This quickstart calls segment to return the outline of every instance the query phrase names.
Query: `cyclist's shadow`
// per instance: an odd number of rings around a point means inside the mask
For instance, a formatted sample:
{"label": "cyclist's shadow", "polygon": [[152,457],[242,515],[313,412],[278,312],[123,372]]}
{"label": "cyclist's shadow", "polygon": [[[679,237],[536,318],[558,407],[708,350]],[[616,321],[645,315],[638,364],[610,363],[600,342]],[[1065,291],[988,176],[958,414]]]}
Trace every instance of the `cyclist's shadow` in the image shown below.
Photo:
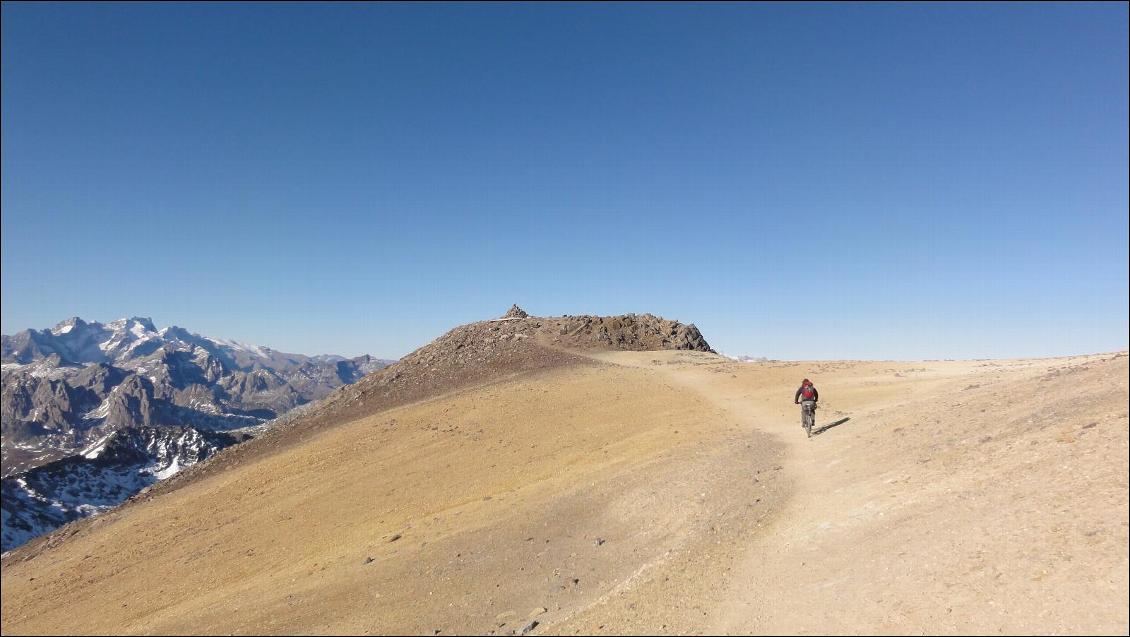
{"label": "cyclist's shadow", "polygon": [[812,434],[814,436],[821,434],[826,431],[832,428],[843,424],[850,420],[850,417],[845,417],[838,420],[822,426],[818,428],[813,429]]}

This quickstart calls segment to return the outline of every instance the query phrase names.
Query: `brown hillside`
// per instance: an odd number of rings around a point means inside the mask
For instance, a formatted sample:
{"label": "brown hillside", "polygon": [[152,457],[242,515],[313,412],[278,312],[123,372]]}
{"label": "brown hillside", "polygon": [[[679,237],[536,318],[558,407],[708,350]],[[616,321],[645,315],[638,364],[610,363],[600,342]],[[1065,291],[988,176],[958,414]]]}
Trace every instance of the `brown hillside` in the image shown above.
{"label": "brown hillside", "polygon": [[[1017,361],[737,363],[703,351],[559,352],[554,364],[359,416],[267,454],[251,457],[71,530],[53,546],[22,549],[4,559],[2,617],[4,633],[409,634],[610,633],[1124,633],[1127,628],[1127,355],[1117,354]],[[801,377],[813,378],[822,394],[819,424],[851,419],[808,440],[800,429],[792,392]],[[526,339],[548,353],[562,345],[538,327]]]}
{"label": "brown hillside", "polygon": [[[261,438],[224,450],[207,461],[187,469],[130,500],[125,506],[179,488],[203,477],[282,451],[336,426],[393,408],[453,392],[552,368],[594,364],[583,352],[622,350],[680,350],[713,351],[695,326],[650,315],[533,317],[515,304],[502,318],[466,324],[453,329],[390,366],[372,373],[355,384],[340,388],[325,399],[286,418]],[[25,550],[34,551],[37,547],[53,545],[86,527],[88,520],[81,520],[28,543]]]}

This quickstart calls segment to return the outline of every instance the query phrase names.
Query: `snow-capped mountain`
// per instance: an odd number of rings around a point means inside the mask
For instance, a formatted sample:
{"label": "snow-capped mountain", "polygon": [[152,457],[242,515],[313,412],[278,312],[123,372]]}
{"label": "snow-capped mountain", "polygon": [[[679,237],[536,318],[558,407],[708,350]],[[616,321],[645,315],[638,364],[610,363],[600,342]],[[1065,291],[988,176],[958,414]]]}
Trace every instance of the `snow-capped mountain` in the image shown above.
{"label": "snow-capped mountain", "polygon": [[333,355],[309,356],[279,352],[270,348],[202,336],[177,326],[170,326],[158,330],[149,318],[135,317],[121,319],[104,324],[73,317],[49,329],[23,331],[11,336],[3,335],[0,356],[5,366],[16,364],[26,365],[44,361],[54,361],[56,366],[79,366],[95,363],[105,363],[127,369],[143,366],[143,361],[162,349],[190,352],[196,356],[211,355],[227,368],[248,371],[257,367],[282,372],[292,371],[308,363],[331,364],[353,361],[359,366],[377,369],[389,363],[365,356],[354,359]]}
{"label": "snow-capped mountain", "polygon": [[[239,438],[221,434],[258,426],[298,406],[318,399],[392,362],[365,356],[351,359],[329,355],[312,357],[198,335],[176,326],[157,329],[149,318],[132,317],[103,324],[74,317],[45,330],[27,330],[2,338],[2,397],[0,403],[2,430],[4,549],[9,548],[9,522],[20,528],[32,526],[31,519],[42,521],[35,529],[50,530],[52,521],[63,522],[119,502],[150,483]],[[114,441],[112,448],[145,443],[135,451],[146,458],[115,454],[113,461],[88,455],[99,441]],[[181,441],[168,448],[188,449],[174,465],[165,465],[154,445],[170,436]],[[32,515],[32,503],[46,504]],[[63,500],[50,495],[57,492],[69,494]],[[10,537],[26,537],[27,529]]]}
{"label": "snow-capped mountain", "polygon": [[730,359],[738,362],[755,363],[767,362],[771,360],[766,357],[754,357],[746,355],[731,355],[723,353],[722,355]]}

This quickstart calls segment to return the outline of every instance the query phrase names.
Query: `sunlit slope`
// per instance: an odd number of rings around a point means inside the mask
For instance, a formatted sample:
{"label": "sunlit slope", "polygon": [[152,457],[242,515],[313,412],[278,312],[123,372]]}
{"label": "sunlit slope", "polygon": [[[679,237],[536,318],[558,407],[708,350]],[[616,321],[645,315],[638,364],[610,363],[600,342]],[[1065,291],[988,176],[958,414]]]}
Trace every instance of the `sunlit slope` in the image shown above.
{"label": "sunlit slope", "polygon": [[[1122,354],[1023,361],[978,361],[877,367],[874,376],[830,364],[823,390],[834,408],[852,412],[852,420],[793,453],[798,496],[778,518],[779,526],[753,546],[711,630],[735,632],[1028,633],[1125,633],[1128,629],[1128,499],[1127,356]],[[953,373],[952,381],[931,378]]]}
{"label": "sunlit slope", "polygon": [[[743,366],[709,364],[700,356],[673,353],[664,368],[672,380],[711,398],[738,422],[753,422],[755,430],[773,435],[785,445],[783,477],[791,492],[786,502],[758,532],[736,544],[738,566],[716,571],[719,587],[703,602],[698,624],[677,629],[713,633],[1125,633],[1127,629],[1128,564],[1127,357],[1125,353],[1034,360],[897,363],[883,362],[772,363]],[[628,596],[606,609],[597,609],[558,630],[633,632],[648,626],[648,609],[663,600],[648,595]],[[791,392],[806,375],[818,383],[822,398],[817,424],[852,418],[809,441],[800,430]],[[620,362],[650,366],[650,355],[610,354]]]}
{"label": "sunlit slope", "polygon": [[[589,352],[545,369],[340,422],[262,456],[252,456],[77,528],[52,546],[18,551],[3,562],[4,633],[92,632],[259,633],[509,633],[532,625],[534,633],[1119,633],[1127,630],[1127,358],[1125,353],[1038,360],[997,361],[738,363],[704,352]],[[816,380],[822,398],[817,425],[851,418],[811,439],[805,438],[791,396],[803,376]]]}
{"label": "sunlit slope", "polygon": [[[5,564],[3,610],[5,632],[358,632],[489,631],[504,623],[519,629],[534,609],[545,608],[541,623],[594,602],[639,570],[704,533],[699,493],[720,491],[735,479],[747,482],[775,448],[764,438],[735,435],[734,424],[705,398],[670,384],[656,372],[616,366],[585,365],[556,370],[387,412],[340,426],[283,453],[233,468],[131,508],[30,561]],[[744,507],[751,491],[734,491]]]}

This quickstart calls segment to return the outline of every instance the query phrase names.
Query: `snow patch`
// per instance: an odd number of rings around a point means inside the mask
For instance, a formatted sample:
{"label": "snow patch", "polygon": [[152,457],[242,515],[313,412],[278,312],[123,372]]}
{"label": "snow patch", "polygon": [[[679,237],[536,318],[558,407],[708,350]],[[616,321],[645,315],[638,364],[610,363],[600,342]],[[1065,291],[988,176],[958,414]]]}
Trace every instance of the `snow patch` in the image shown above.
{"label": "snow patch", "polygon": [[159,480],[163,480],[177,473],[181,470],[180,461],[180,457],[174,457],[169,465],[164,469],[156,471],[152,474]]}
{"label": "snow patch", "polygon": [[88,459],[94,459],[98,458],[104,449],[107,441],[114,434],[108,434],[103,437],[80,452],[80,455]]}

